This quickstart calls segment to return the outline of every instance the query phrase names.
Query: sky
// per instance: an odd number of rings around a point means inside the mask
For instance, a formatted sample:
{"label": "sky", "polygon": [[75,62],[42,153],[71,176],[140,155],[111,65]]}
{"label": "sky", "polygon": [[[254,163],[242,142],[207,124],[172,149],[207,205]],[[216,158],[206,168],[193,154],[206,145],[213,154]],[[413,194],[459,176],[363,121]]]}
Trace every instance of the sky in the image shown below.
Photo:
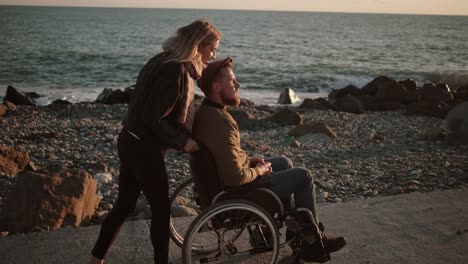
{"label": "sky", "polygon": [[224,9],[263,10],[309,11],[328,12],[374,13],[422,14],[455,15],[468,15],[468,0],[234,0],[199,0],[195,1],[181,0],[76,0],[0,0],[0,5],[24,5],[47,6],[82,6],[105,7],[132,7],[155,8]]}

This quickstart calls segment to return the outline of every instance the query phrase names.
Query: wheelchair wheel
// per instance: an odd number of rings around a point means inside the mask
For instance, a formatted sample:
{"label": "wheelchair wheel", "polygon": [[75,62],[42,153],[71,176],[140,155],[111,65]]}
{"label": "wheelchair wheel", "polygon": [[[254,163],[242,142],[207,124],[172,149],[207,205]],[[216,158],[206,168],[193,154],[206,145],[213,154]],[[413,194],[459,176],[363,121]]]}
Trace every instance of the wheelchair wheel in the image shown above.
{"label": "wheelchair wheel", "polygon": [[185,233],[192,222],[201,211],[199,207],[196,202],[196,195],[194,187],[194,181],[190,178],[182,183],[172,194],[170,200],[171,207],[170,228],[170,236],[174,243],[180,247],[182,247],[184,240]]}
{"label": "wheelchair wheel", "polygon": [[[276,263],[279,252],[279,232],[272,217],[263,209],[254,203],[244,200],[227,200],[215,204],[205,209],[192,223],[187,231],[182,250],[182,256],[183,262],[188,264],[197,263]],[[198,252],[194,250],[194,245],[203,245],[202,250]]]}

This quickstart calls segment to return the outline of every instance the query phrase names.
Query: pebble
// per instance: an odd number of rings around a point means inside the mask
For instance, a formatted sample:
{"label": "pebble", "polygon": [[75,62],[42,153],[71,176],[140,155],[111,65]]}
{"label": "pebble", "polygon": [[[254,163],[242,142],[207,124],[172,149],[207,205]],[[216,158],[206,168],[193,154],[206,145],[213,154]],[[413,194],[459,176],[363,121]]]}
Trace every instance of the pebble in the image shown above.
{"label": "pebble", "polygon": [[104,208],[104,209],[109,211],[113,209],[113,204],[109,203],[106,203],[103,208]]}
{"label": "pebble", "polygon": [[111,182],[112,180],[112,174],[110,173],[98,173],[94,175],[94,177],[98,182],[98,183],[102,184],[106,184]]}
{"label": "pebble", "polygon": [[419,189],[418,185],[409,185],[407,188],[408,191],[413,191],[411,192],[419,191]]}
{"label": "pebble", "polygon": [[395,195],[401,194],[403,193],[403,189],[399,186],[397,186],[393,187],[390,191],[390,194]]}
{"label": "pebble", "polygon": [[[406,116],[399,112],[369,112],[359,115],[330,111],[304,111],[305,122],[323,122],[339,134],[338,138],[332,140],[318,136],[302,139],[307,143],[303,144],[298,141],[294,144],[288,133],[292,127],[281,127],[267,119],[276,111],[276,107],[266,106],[252,108],[240,107],[251,112],[259,121],[254,121],[252,128],[241,130],[241,145],[250,155],[257,154],[266,158],[274,156],[286,155],[293,160],[295,165],[304,167],[312,171],[317,188],[317,199],[321,201],[337,202],[383,195],[392,195],[415,191],[419,192],[468,187],[468,172],[467,146],[446,147],[437,141],[426,139],[435,129],[446,130],[444,120],[430,117],[414,116]],[[86,170],[94,176],[96,172],[109,174],[103,176],[97,193],[104,200],[100,203],[112,205],[118,193],[118,179],[120,162],[117,153],[117,145],[116,138],[122,127],[120,120],[127,110],[126,105],[104,105],[83,103],[74,105],[73,114],[59,117],[59,113],[40,107],[35,109],[19,106],[14,114],[2,119],[2,129],[0,129],[0,144],[13,145],[29,153],[35,165],[38,169],[47,171],[51,167],[64,166]],[[166,156],[166,168],[168,172],[170,189],[174,190],[181,182],[190,177],[190,172],[187,155],[177,155],[175,151],[167,151]],[[17,178],[0,177],[0,202],[5,202],[9,191],[15,186]],[[39,141],[23,140],[19,137],[29,136],[33,133],[54,133],[56,138],[44,138]],[[385,142],[369,142],[369,135],[374,135],[378,132],[385,136]],[[247,148],[246,139],[256,143],[253,147]],[[260,146],[268,146],[264,150]]]}

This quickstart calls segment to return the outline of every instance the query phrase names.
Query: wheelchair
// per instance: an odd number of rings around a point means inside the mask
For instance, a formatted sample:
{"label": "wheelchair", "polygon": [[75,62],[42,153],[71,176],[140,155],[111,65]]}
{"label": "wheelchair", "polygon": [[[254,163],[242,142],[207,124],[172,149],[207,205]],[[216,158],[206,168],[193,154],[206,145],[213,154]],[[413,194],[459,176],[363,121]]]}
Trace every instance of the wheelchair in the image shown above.
{"label": "wheelchair", "polygon": [[[319,247],[318,253],[312,261],[322,263],[331,259],[329,254],[323,246],[321,228],[315,220],[311,211],[305,208],[293,208],[291,201],[283,201],[270,190],[254,183],[234,188],[222,188],[219,182],[213,160],[206,148],[202,147],[191,159],[190,163],[193,177],[181,183],[171,196],[171,204],[170,235],[175,244],[182,248],[182,263],[277,263],[280,251],[283,247],[289,246],[293,253],[290,257],[289,263],[299,263],[303,257],[302,244],[304,234],[299,218],[308,217],[315,227],[314,237]],[[180,208],[184,209],[185,214],[181,217]]]}

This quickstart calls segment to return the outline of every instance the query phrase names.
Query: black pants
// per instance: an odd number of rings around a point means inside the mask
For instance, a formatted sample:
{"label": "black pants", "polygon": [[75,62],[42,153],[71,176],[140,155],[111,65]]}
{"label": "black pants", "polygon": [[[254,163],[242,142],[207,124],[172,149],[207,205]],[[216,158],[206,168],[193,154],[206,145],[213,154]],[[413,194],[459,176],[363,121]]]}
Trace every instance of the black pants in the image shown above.
{"label": "black pants", "polygon": [[119,179],[119,194],[113,208],[103,223],[96,243],[92,251],[92,255],[100,259],[104,259],[111,244],[117,235],[124,221],[132,212],[135,208],[139,196],[142,190],[151,208],[152,218],[150,232],[153,246],[155,263],[168,263],[169,237],[169,222],[170,212],[168,178],[165,167],[163,153],[159,147],[136,139],[124,129],[120,132],[118,140],[118,152],[121,163]]}

